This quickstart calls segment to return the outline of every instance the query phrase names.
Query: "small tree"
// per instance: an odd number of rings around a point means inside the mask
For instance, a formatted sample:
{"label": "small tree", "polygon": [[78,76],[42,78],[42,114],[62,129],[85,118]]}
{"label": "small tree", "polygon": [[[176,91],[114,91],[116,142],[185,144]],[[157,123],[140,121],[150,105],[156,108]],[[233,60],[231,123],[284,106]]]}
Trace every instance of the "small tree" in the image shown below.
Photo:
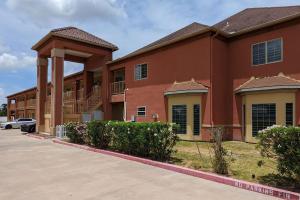
{"label": "small tree", "polygon": [[2,104],[0,107],[0,116],[6,116],[7,114],[7,104]]}
{"label": "small tree", "polygon": [[224,148],[222,144],[222,136],[224,132],[224,127],[214,127],[213,129],[212,127],[212,132],[213,146],[212,144],[213,152],[212,165],[215,172],[219,174],[228,174],[228,164],[226,160],[227,152]]}

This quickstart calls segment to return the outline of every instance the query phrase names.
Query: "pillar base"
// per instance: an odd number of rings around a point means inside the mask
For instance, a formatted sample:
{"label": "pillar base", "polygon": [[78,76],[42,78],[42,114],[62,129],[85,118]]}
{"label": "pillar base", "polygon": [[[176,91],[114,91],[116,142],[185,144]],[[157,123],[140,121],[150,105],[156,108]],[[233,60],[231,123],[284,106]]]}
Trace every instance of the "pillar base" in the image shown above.
{"label": "pillar base", "polygon": [[54,127],[50,127],[50,135],[55,136],[56,136],[56,128]]}

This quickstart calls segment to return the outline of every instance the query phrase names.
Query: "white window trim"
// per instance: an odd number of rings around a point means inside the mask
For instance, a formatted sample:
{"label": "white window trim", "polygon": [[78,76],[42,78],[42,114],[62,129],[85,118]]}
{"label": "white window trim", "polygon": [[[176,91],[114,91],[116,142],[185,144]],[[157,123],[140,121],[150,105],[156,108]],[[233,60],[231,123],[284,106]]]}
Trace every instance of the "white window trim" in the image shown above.
{"label": "white window trim", "polygon": [[[136,112],[137,116],[142,117],[146,117],[147,113],[147,111],[146,106],[141,106],[137,107],[137,114]],[[139,108],[144,108],[145,110],[145,115],[139,115],[139,111],[138,113]]]}
{"label": "white window trim", "polygon": [[[149,67],[148,63],[139,63],[141,64],[136,64],[134,67],[134,80],[137,81],[144,80],[148,79],[149,75],[149,69],[148,71]],[[136,79],[136,73],[135,75],[136,69],[137,66],[141,66],[142,65],[147,65],[147,77],[146,78]]]}
{"label": "white window trim", "polygon": [[[254,67],[263,65],[272,64],[280,62],[283,62],[283,56],[284,58],[283,49],[283,41],[282,37],[280,38],[276,38],[274,39],[261,42],[256,42],[258,43],[251,44],[251,65]],[[267,43],[275,40],[277,40],[280,39],[281,43],[281,59],[277,61],[269,62],[268,61],[268,52]],[[259,44],[260,44],[263,43],[265,44],[265,63],[261,64],[253,64],[253,46]]]}

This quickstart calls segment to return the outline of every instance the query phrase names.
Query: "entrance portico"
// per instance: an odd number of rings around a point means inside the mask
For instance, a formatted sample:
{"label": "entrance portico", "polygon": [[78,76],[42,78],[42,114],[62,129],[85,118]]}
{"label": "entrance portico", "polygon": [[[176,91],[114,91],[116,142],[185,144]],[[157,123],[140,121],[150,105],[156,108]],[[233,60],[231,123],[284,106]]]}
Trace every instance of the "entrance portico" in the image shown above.
{"label": "entrance portico", "polygon": [[[84,64],[83,77],[83,90],[84,98],[88,103],[88,98],[92,98],[96,107],[104,112],[104,117],[107,118],[105,114],[109,106],[108,97],[108,72],[105,63],[112,60],[112,52],[118,49],[116,46],[97,37],[79,29],[72,27],[67,27],[65,28],[57,29],[53,30],[32,47],[32,49],[37,51],[37,108],[36,112],[37,118],[37,126],[38,132],[48,132],[53,135],[55,134],[55,127],[62,124],[66,121],[71,121],[69,120],[65,120],[66,114],[64,111],[64,61],[69,61]],[[94,87],[93,75],[95,71],[99,72],[100,70],[102,75],[97,83],[99,87]],[[51,61],[51,82],[50,87],[47,87],[48,83],[48,61]],[[85,105],[85,109],[81,109],[81,112],[92,112],[92,105]],[[46,105],[47,99],[49,99],[48,105],[50,105],[50,113],[46,113]],[[50,89],[51,98],[47,98],[48,93],[47,88]],[[77,89],[76,88],[74,97],[76,102],[77,96]],[[79,83],[74,82],[75,89]],[[76,109],[76,113],[71,113],[79,115],[77,107]],[[80,119],[82,118],[72,116],[71,118]],[[94,96],[92,92],[101,95]]]}

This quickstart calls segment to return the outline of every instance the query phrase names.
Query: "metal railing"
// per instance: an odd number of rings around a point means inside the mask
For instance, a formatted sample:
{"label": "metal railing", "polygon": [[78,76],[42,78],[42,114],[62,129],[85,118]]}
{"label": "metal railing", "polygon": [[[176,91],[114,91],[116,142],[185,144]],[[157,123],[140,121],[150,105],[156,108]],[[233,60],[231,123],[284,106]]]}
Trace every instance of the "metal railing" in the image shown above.
{"label": "metal railing", "polygon": [[17,108],[20,109],[24,108],[25,106],[25,101],[18,101],[17,104]]}
{"label": "metal railing", "polygon": [[27,100],[27,105],[26,106],[30,108],[34,108],[36,105],[36,99],[31,99]]}
{"label": "metal railing", "polygon": [[118,81],[120,82],[115,82],[111,83],[111,90],[112,94],[120,94],[124,93],[125,87],[125,81]]}

